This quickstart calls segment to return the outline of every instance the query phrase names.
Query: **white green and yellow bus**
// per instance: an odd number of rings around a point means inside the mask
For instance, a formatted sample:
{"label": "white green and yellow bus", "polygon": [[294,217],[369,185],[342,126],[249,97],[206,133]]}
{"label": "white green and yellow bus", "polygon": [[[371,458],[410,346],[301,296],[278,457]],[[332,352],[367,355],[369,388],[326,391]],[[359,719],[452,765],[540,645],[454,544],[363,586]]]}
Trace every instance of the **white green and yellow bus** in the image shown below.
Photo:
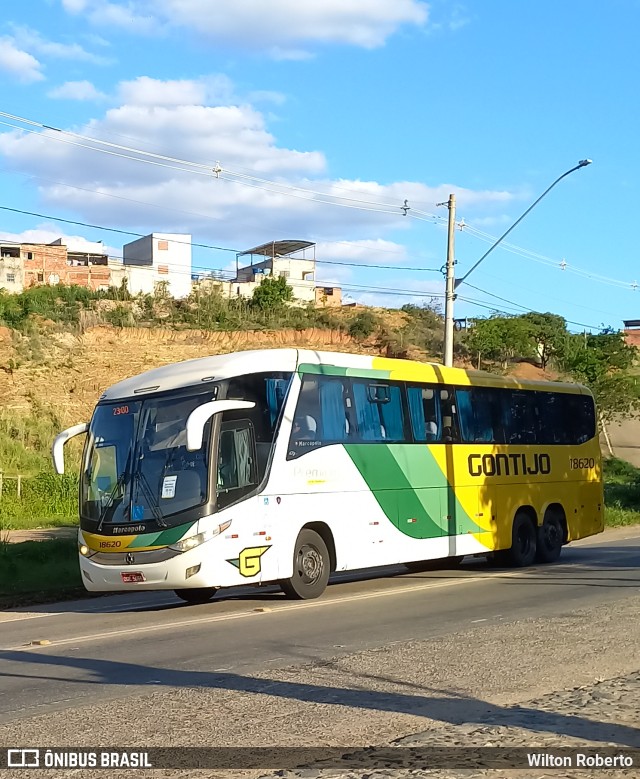
{"label": "white green and yellow bus", "polygon": [[64,442],[86,432],[80,478],[79,558],[84,586],[90,591],[173,590],[187,602],[206,602],[219,589],[245,584],[278,583],[291,598],[316,598],[325,590],[331,572],[404,564],[413,569],[443,558],[456,563],[467,555],[485,555],[502,565],[521,566],[556,561],[564,544],[602,531],[604,510],[600,454],[593,397],[587,388],[573,384],[512,379],[433,364],[360,355],[274,348],[207,357],[151,370],[112,386],[100,398],[90,422],[65,430],[53,443],[55,470],[64,472]]}

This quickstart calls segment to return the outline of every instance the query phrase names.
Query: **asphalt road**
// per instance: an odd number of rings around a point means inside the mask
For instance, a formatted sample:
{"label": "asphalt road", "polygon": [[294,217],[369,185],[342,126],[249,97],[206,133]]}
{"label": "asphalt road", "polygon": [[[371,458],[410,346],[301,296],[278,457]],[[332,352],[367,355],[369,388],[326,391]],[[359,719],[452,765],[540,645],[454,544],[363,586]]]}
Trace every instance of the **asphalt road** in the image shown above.
{"label": "asphalt road", "polygon": [[352,575],[339,575],[320,600],[303,602],[288,601],[276,589],[226,591],[207,605],[187,606],[171,594],[149,593],[93,599],[0,613],[0,724],[100,701],[120,699],[125,719],[127,698],[168,686],[197,687],[205,683],[237,690],[252,690],[250,674],[395,644],[455,634],[474,625],[571,613],[575,609],[612,604],[637,592],[640,581],[640,527],[614,531],[568,546],[557,564],[515,571],[489,568],[482,560],[469,559],[460,569],[409,574],[402,567]]}

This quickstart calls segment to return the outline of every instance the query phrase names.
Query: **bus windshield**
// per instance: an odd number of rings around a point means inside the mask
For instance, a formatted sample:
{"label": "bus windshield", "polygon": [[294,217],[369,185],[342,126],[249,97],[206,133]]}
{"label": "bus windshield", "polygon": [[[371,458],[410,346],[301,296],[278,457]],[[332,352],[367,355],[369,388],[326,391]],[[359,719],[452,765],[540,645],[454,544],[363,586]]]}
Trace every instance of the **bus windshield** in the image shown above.
{"label": "bus windshield", "polygon": [[205,427],[202,449],[189,453],[186,448],[186,420],[197,406],[214,399],[216,388],[210,386],[207,393],[185,394],[99,405],[92,419],[81,478],[81,517],[101,524],[156,522],[160,527],[178,523],[180,513],[204,504],[208,496],[208,473],[211,426],[210,420]]}

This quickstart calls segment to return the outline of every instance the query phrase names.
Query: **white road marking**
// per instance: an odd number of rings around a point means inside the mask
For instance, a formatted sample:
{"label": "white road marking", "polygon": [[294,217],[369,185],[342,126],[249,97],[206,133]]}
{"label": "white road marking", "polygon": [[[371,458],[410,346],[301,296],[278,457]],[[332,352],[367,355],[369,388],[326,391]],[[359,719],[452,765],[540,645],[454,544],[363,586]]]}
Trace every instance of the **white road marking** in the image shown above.
{"label": "white road marking", "polygon": [[[504,571],[486,574],[485,576],[452,580],[435,584],[423,585],[413,588],[401,588],[374,593],[349,596],[309,603],[272,608],[273,613],[287,609],[321,606],[331,603],[342,602],[422,589],[426,589],[474,581],[490,580],[494,578],[517,578],[540,570],[541,566],[533,566],[521,571],[510,573]],[[159,602],[155,600],[138,601],[134,604],[105,609],[98,606],[94,609],[85,609],[88,615],[98,614],[125,613],[146,608],[157,608],[176,605],[173,599]],[[0,623],[22,621],[49,617],[54,618],[82,612],[59,611],[55,612],[0,612]],[[614,538],[602,539],[595,542],[592,537],[572,542],[572,547],[589,548],[631,540],[640,540],[640,535],[623,536],[616,533]],[[196,618],[185,622],[171,623],[166,627],[189,625],[200,622],[219,621],[227,619],[243,618],[257,612],[251,612],[232,615],[221,615],[210,618]],[[127,633],[166,629],[163,625],[132,629],[123,631]],[[579,566],[568,561],[564,567],[578,570]],[[618,554],[637,553],[635,549],[619,550]],[[358,572],[354,571],[344,573],[345,579]],[[72,639],[52,642],[56,644],[69,643]],[[112,635],[111,633],[96,634],[96,638]],[[77,640],[92,640],[92,636],[88,636]],[[113,635],[120,635],[116,631]]]}
{"label": "white road marking", "polygon": [[[245,619],[249,617],[256,619],[268,619],[273,615],[286,612],[320,608],[331,605],[336,605],[412,592],[456,586],[474,582],[492,581],[493,577],[489,576],[471,577],[385,590],[371,593],[364,593],[282,606],[273,608],[268,614],[258,613],[252,610],[238,613],[195,618],[173,622],[108,631],[52,641],[46,648],[50,649],[56,647],[71,644],[86,643],[102,639],[113,638],[129,635],[140,635],[146,633],[160,632],[195,625],[201,625]],[[22,644],[17,646],[3,647],[0,651],[28,651],[45,648]]]}

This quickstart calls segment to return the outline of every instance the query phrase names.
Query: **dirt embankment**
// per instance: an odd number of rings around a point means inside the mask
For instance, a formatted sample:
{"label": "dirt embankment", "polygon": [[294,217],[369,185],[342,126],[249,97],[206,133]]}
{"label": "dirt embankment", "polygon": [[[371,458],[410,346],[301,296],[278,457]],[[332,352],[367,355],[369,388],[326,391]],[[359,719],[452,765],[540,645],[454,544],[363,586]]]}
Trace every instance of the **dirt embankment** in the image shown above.
{"label": "dirt embankment", "polygon": [[78,335],[49,328],[35,336],[22,336],[6,328],[0,328],[0,407],[18,414],[25,414],[42,407],[54,408],[62,423],[72,423],[87,417],[102,392],[111,385],[123,379],[149,369],[174,362],[212,355],[257,348],[297,347],[322,350],[379,354],[381,349],[373,342],[363,345],[342,331],[314,328],[301,330],[287,329],[271,331],[238,331],[230,332],[135,328],[117,328],[98,326]]}
{"label": "dirt embankment", "polygon": [[[372,339],[362,344],[343,331],[316,328],[263,331],[231,331],[174,330],[167,328],[116,328],[108,326],[90,327],[80,334],[63,332],[53,323],[42,322],[36,335],[26,336],[0,326],[0,413],[22,416],[45,409],[54,410],[61,425],[73,424],[88,418],[97,400],[105,389],[118,381],[149,369],[174,362],[212,355],[257,348],[296,347],[377,355],[385,353],[385,348]],[[640,421],[626,420],[611,427],[610,433],[616,454],[640,467]],[[516,377],[553,380],[558,377],[524,361],[513,366],[511,374]],[[416,352],[407,355],[418,359],[430,359]]]}

